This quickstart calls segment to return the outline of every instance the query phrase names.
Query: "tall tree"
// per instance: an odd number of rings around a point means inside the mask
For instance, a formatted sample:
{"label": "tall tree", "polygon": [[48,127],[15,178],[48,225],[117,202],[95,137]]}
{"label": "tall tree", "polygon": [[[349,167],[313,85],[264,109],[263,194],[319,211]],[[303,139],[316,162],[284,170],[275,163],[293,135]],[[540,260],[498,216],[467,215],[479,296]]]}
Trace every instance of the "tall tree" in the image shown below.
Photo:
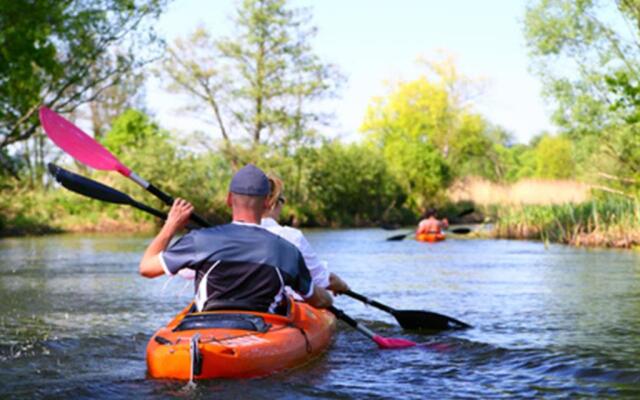
{"label": "tall tree", "polygon": [[[37,113],[39,105],[46,105],[62,112],[71,112],[79,106],[97,98],[103,91],[117,83],[120,77],[156,56],[160,43],[150,23],[163,9],[166,0],[102,0],[89,2],[77,0],[55,1],[0,0],[0,150],[33,136],[38,126]],[[9,165],[4,158],[4,166]],[[0,152],[0,157],[7,152]]]}
{"label": "tall tree", "polygon": [[[489,170],[493,176],[493,162],[499,158],[493,154],[492,128],[482,116],[473,112],[468,102],[470,95],[469,80],[459,75],[450,58],[441,62],[429,63],[427,73],[414,80],[394,84],[387,96],[374,99],[369,107],[361,129],[372,144],[382,149],[384,156],[397,180],[409,196],[409,205],[417,209],[436,203],[453,176],[467,174],[478,174]],[[500,139],[501,135],[493,135]]]}
{"label": "tall tree", "polygon": [[540,178],[557,179],[567,179],[572,178],[574,174],[573,148],[573,143],[568,139],[561,137],[553,137],[548,135],[544,135],[535,146],[534,151],[536,167],[535,172],[535,176]]}
{"label": "tall tree", "polygon": [[89,118],[91,122],[94,137],[99,138],[103,137],[111,128],[114,120],[122,113],[129,109],[145,110],[145,93],[144,89],[145,75],[141,69],[137,71],[131,71],[118,77],[117,81],[111,86],[100,91],[88,105]]}
{"label": "tall tree", "polygon": [[184,94],[191,99],[185,109],[196,115],[202,120],[217,127],[226,148],[231,145],[230,133],[235,127],[227,125],[233,122],[229,111],[230,95],[230,84],[228,78],[228,72],[224,71],[225,65],[216,43],[204,27],[199,27],[185,39],[178,38],[172,45],[168,47],[167,56],[161,61],[161,68],[157,71],[160,76],[169,78],[170,83],[167,88],[172,92]]}
{"label": "tall tree", "polygon": [[601,2],[593,0],[531,0],[528,4],[525,21],[525,34],[535,70],[542,79],[545,95],[555,103],[554,121],[572,139],[579,142],[580,146],[575,146],[579,160],[585,165],[590,165],[598,169],[607,168],[621,175],[640,174],[640,91],[640,3],[635,0],[617,0],[613,2]]}
{"label": "tall tree", "polygon": [[311,25],[310,12],[306,9],[290,9],[286,0],[243,0],[234,19],[236,30],[232,36],[214,40],[201,27],[186,41],[178,40],[170,50],[171,57],[164,63],[163,69],[173,82],[170,88],[192,96],[200,102],[199,106],[208,108],[225,144],[248,143],[253,147],[268,144],[278,144],[287,147],[293,142],[299,143],[312,134],[314,123],[323,122],[323,115],[310,109],[311,102],[333,94],[342,78],[334,66],[322,62],[312,49],[311,40],[317,31]]}

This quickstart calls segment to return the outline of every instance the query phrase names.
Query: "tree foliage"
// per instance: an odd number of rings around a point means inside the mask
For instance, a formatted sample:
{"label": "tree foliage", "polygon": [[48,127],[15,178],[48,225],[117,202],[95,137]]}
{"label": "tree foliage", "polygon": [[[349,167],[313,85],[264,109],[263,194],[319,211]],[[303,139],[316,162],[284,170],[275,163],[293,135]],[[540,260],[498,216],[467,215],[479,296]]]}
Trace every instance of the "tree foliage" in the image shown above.
{"label": "tree foliage", "polygon": [[494,145],[500,144],[507,139],[506,135],[499,134],[483,117],[473,111],[467,101],[470,94],[470,81],[458,74],[452,59],[447,59],[441,62],[428,63],[430,75],[426,74],[413,81],[399,82],[392,86],[388,96],[375,98],[369,107],[361,129],[373,145],[381,149],[390,169],[405,192],[409,194],[408,201],[412,208],[422,208],[440,201],[444,190],[454,176],[472,174],[493,178],[502,171],[496,167],[500,160]]}
{"label": "tree foliage", "polygon": [[573,145],[571,141],[562,137],[552,137],[545,134],[537,144],[534,150],[536,166],[535,172],[535,176],[540,178],[557,179],[564,179],[573,178],[575,169],[572,149]]}
{"label": "tree foliage", "polygon": [[525,22],[525,33],[534,68],[542,79],[545,93],[555,104],[554,120],[568,137],[576,141],[578,162],[597,171],[604,169],[622,176],[632,176],[640,173],[640,147],[637,140],[638,134],[636,126],[640,112],[640,25],[640,5],[635,0],[619,0],[612,3],[589,0],[531,0],[528,5]]}
{"label": "tree foliage", "polygon": [[247,143],[254,147],[263,144],[279,145],[288,148],[311,136],[315,125],[323,120],[323,115],[309,106],[315,102],[332,94],[337,87],[341,77],[334,66],[322,62],[312,50],[310,42],[316,31],[310,24],[310,15],[306,9],[290,9],[286,0],[243,0],[234,19],[236,30],[232,36],[213,40],[203,28],[199,28],[186,40],[178,40],[170,49],[170,57],[163,64],[163,72],[172,80],[170,89],[192,96],[198,103],[194,112],[207,109],[227,148],[238,143]]}
{"label": "tree foliage", "polygon": [[128,109],[117,117],[114,121],[112,128],[105,137],[102,144],[111,151],[115,153],[123,153],[129,151],[135,152],[146,146],[154,147],[160,142],[166,141],[169,136],[168,132],[164,131],[159,128],[158,124],[152,121],[149,116],[138,110],[132,109]]}
{"label": "tree foliage", "polygon": [[227,127],[232,123],[230,111],[227,106],[231,103],[230,83],[227,77],[227,73],[223,71],[224,65],[220,60],[222,56],[218,50],[216,43],[203,27],[199,27],[185,39],[178,38],[167,50],[167,56],[162,60],[160,69],[157,71],[160,76],[169,78],[169,83],[167,87],[171,92],[184,94],[191,100],[186,107],[186,111],[196,114],[201,119],[217,127],[220,132],[220,136],[227,146],[231,143],[230,132],[234,130],[235,126]]}
{"label": "tree foliage", "polygon": [[124,111],[131,109],[143,110],[146,106],[144,85],[146,80],[146,74],[142,70],[138,71],[130,71],[120,76],[116,84],[100,91],[88,105],[88,117],[91,123],[94,138],[100,138],[106,134],[112,127],[113,121]]}
{"label": "tree foliage", "polygon": [[43,104],[62,112],[71,112],[80,105],[97,98],[103,90],[117,84],[122,76],[154,56],[154,48],[159,42],[148,22],[160,14],[164,4],[164,0],[103,0],[90,2],[80,1],[26,1],[0,0],[0,150],[29,138],[35,133],[38,126],[37,113],[38,107]]}
{"label": "tree foliage", "polygon": [[315,223],[332,226],[351,225],[364,225],[378,220],[386,211],[402,204],[404,195],[389,173],[383,157],[377,149],[359,144],[344,145],[339,143],[328,143],[310,153],[308,178],[305,183],[309,192],[308,210],[313,217]]}
{"label": "tree foliage", "polygon": [[532,177],[535,175],[536,163],[535,154],[533,149],[530,145],[520,144],[516,144],[508,147],[502,146],[496,146],[496,151],[502,171],[502,173],[500,181],[512,183],[524,178]]}

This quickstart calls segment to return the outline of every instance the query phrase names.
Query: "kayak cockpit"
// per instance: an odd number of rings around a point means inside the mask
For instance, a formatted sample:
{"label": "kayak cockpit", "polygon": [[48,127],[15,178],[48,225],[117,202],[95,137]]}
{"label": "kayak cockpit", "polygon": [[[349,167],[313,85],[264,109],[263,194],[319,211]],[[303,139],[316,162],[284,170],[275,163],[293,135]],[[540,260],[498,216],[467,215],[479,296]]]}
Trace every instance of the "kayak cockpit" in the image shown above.
{"label": "kayak cockpit", "polygon": [[174,332],[190,330],[211,329],[217,328],[222,329],[244,330],[263,333],[267,331],[271,325],[266,323],[261,316],[248,314],[222,313],[206,313],[195,313],[186,315],[178,325],[172,330]]}

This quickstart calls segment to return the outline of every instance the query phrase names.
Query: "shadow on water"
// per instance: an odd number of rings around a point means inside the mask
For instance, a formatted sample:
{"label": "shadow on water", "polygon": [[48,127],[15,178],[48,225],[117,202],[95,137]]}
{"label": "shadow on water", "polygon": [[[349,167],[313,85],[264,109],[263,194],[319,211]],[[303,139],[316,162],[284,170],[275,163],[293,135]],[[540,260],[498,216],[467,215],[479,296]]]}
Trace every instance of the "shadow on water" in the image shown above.
{"label": "shadow on water", "polygon": [[341,296],[336,305],[384,336],[408,338],[421,344],[416,348],[380,351],[370,340],[342,324],[329,353],[298,369],[248,381],[216,380],[187,385],[183,382],[150,380],[146,378],[145,350],[148,338],[188,302],[191,294],[181,281],[145,280],[137,276],[137,262],[149,238],[140,237],[62,236],[1,240],[0,250],[0,397],[41,398],[232,398],[273,399],[326,398],[330,399],[445,398],[638,398],[640,389],[640,255],[631,252],[583,250],[528,242],[450,239],[434,246],[413,241],[385,242],[388,231],[363,229],[334,231],[310,231],[307,236],[318,252],[356,290],[398,308],[430,310],[450,315],[474,325],[474,329],[433,334],[403,332],[389,315]]}

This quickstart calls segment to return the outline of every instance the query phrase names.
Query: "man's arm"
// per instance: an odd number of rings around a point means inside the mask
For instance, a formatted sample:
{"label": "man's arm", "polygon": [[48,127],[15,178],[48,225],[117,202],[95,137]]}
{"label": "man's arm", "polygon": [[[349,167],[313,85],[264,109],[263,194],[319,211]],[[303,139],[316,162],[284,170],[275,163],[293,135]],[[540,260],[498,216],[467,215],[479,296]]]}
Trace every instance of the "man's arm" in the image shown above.
{"label": "man's arm", "polygon": [[149,278],[153,278],[162,275],[164,272],[160,259],[160,253],[166,249],[174,235],[179,231],[185,227],[193,210],[193,206],[184,200],[177,198],[174,202],[163,227],[157,235],[148,246],[139,265],[139,271],[142,276]]}
{"label": "man's arm", "polygon": [[329,277],[329,281],[330,283],[327,289],[333,291],[335,295],[339,294],[344,293],[349,290],[350,290],[349,286],[337,275],[333,273],[330,273]]}
{"label": "man's arm", "polygon": [[333,303],[333,299],[327,290],[314,284],[313,295],[305,300],[307,303],[316,308],[326,308],[330,307]]}

